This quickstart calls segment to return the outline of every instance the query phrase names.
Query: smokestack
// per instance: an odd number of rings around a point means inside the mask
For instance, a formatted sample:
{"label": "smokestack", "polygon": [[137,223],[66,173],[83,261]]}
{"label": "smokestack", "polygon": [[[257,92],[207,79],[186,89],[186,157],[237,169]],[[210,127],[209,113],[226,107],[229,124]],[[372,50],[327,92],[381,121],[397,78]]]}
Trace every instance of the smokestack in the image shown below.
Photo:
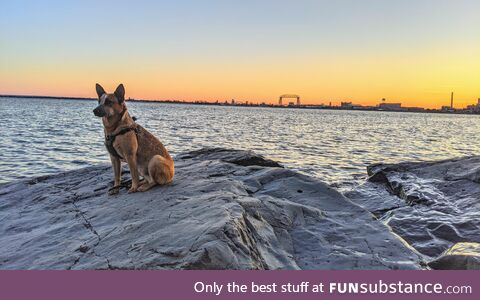
{"label": "smokestack", "polygon": [[451,109],[453,109],[454,94],[452,91],[451,96]]}

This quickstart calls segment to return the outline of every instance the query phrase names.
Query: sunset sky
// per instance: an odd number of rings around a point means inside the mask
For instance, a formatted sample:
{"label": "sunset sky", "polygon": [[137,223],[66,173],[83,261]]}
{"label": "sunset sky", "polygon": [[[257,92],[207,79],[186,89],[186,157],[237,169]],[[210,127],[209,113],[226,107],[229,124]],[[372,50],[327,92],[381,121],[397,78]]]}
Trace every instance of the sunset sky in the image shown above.
{"label": "sunset sky", "polygon": [[405,106],[438,107],[449,104],[450,91],[454,91],[458,108],[476,102],[480,95],[480,0],[290,0],[144,1],[1,1],[0,16],[0,94],[20,94],[95,97],[94,83],[98,82],[111,92],[119,82],[125,85],[128,97],[145,99],[220,100],[232,99],[276,103],[280,94],[291,93],[300,94],[304,104],[347,101],[366,105],[378,104],[383,97],[389,102],[400,102]]}

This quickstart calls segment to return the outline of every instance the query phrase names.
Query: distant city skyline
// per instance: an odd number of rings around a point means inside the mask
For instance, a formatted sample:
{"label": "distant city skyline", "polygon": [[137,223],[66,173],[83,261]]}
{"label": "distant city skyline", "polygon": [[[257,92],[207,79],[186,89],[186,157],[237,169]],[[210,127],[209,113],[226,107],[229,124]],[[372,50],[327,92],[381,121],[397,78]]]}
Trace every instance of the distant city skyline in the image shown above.
{"label": "distant city skyline", "polygon": [[[350,101],[342,101],[338,104],[331,101],[327,103],[323,102],[306,104],[300,102],[300,98],[289,101],[285,98],[280,96],[285,99],[281,102],[275,103],[271,101],[251,100],[239,101],[235,99],[219,99],[210,101],[199,99],[194,100],[176,99],[150,99],[126,98],[127,101],[153,102],[168,103],[203,104],[213,104],[239,106],[247,106],[300,107],[312,107],[342,109],[361,110],[377,110],[417,112],[428,111],[432,112],[436,111],[458,113],[480,113],[480,98],[473,102],[461,107],[453,105],[452,98],[449,105],[443,105],[433,108],[429,108],[418,106],[405,106],[400,102],[387,102],[385,98],[375,105],[363,105],[358,103],[354,103]],[[45,99],[43,98],[56,99],[88,100],[97,101],[96,97],[55,96],[49,95],[30,95],[0,94],[0,97],[12,98],[32,98]]]}
{"label": "distant city skyline", "polygon": [[480,10],[480,0],[419,0],[415,1],[351,0],[328,1],[318,0],[285,1],[281,0],[245,1],[135,1],[29,1],[23,0],[2,3],[0,15],[0,94],[8,94],[95,97],[94,83],[99,82],[110,92],[121,82],[126,86],[127,97],[139,99],[157,99],[222,101],[232,99],[239,101],[257,101],[275,104],[281,94],[299,94],[302,104],[339,104],[346,101],[363,105],[377,105],[383,98],[410,107],[438,108],[450,105],[450,92],[455,91],[455,107],[464,107],[476,103],[480,95],[480,20],[477,15]]}

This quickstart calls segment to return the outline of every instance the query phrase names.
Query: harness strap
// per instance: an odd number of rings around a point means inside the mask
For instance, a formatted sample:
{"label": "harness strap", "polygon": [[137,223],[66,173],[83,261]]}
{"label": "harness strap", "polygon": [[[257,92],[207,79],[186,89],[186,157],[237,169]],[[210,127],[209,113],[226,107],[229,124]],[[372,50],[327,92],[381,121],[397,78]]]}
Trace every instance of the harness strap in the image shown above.
{"label": "harness strap", "polygon": [[123,159],[117,152],[114,147],[113,144],[117,136],[122,135],[126,133],[134,130],[137,135],[138,133],[137,127],[138,126],[135,125],[121,129],[118,133],[114,134],[110,134],[105,136],[105,145],[107,149],[108,152],[113,156],[118,158]]}

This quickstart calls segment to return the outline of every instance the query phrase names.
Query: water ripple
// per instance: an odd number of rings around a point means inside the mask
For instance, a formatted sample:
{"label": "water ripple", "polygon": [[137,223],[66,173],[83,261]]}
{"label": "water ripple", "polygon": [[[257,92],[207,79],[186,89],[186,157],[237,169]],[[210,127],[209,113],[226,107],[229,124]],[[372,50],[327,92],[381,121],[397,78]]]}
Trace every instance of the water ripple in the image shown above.
{"label": "water ripple", "polygon": [[[475,138],[480,130],[479,116],[408,113],[281,109],[237,107],[201,106],[149,103],[129,103],[130,113],[138,117],[138,122],[160,138],[172,154],[204,147],[226,147],[256,151],[278,161],[291,168],[317,177],[341,189],[348,189],[365,180],[365,166],[376,162],[394,163],[407,160],[432,160],[471,155],[480,153],[480,145]],[[97,105],[94,101],[37,99],[0,98],[0,107],[2,114],[0,125],[3,129],[0,134],[0,183],[30,176],[39,176],[99,163],[110,162],[103,144],[103,132],[101,121],[93,116],[92,109]]]}

